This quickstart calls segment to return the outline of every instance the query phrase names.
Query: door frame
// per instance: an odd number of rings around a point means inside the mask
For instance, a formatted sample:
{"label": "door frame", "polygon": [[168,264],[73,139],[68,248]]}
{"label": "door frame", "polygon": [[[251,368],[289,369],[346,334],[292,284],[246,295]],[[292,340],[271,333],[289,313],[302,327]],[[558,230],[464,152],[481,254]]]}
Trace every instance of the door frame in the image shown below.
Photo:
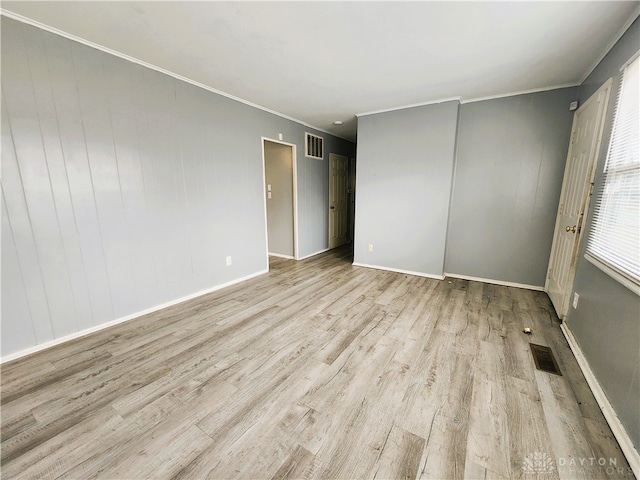
{"label": "door frame", "polygon": [[263,185],[263,204],[264,214],[265,236],[265,250],[267,265],[269,265],[269,248],[268,229],[267,206],[266,168],[265,145],[266,141],[291,147],[292,168],[293,210],[293,260],[299,260],[298,237],[298,201],[297,197],[298,193],[297,188],[297,144],[286,142],[263,136],[261,138]]}
{"label": "door frame", "polygon": [[[596,143],[593,156],[588,160],[592,163],[588,166],[585,181],[588,186],[585,191],[582,203],[581,215],[578,221],[578,229],[575,244],[571,256],[568,275],[560,311],[556,311],[560,319],[564,320],[568,314],[571,294],[575,283],[575,277],[580,248],[584,234],[584,229],[589,211],[600,152],[605,124],[610,101],[613,78],[606,80],[574,114],[571,131],[569,148],[567,153],[566,160],[568,162],[571,157],[573,148],[575,131],[579,112],[587,107],[591,102],[596,101],[598,97],[603,91],[607,91],[596,135]],[[548,294],[549,288],[549,272],[554,261],[559,232],[563,227],[560,223],[560,205],[564,198],[568,172],[568,163],[566,162],[556,217],[552,244],[545,281],[544,291]]]}
{"label": "door frame", "polygon": [[356,171],[356,158],[349,158],[349,173],[348,171],[349,179],[349,186],[350,192],[348,197],[349,205],[349,223],[348,228],[349,242],[354,242],[355,224],[355,211]]}
{"label": "door frame", "polygon": [[[331,183],[332,179],[331,170],[331,155],[338,157],[344,158],[346,161],[347,185],[349,182],[349,178],[350,174],[349,169],[349,156],[343,155],[336,153],[329,153],[328,162],[329,172],[328,195],[328,205],[327,203],[328,211],[327,217],[328,223],[328,249],[332,249],[331,244]],[[351,207],[348,203],[349,197],[347,194],[347,210]],[[348,233],[349,225],[347,220],[347,236],[349,236],[349,231]],[[343,245],[349,242],[349,238],[347,241]],[[337,246],[332,248],[338,248]]]}

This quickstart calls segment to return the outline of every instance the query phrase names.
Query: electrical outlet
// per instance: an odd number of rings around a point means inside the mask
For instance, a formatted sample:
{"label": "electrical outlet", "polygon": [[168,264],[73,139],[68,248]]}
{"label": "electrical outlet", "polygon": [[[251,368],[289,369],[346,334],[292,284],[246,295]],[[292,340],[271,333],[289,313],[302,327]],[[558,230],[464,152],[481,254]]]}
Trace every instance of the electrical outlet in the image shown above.
{"label": "electrical outlet", "polygon": [[231,256],[227,256],[226,259],[226,264],[227,266],[231,266],[232,264],[232,258]]}
{"label": "electrical outlet", "polygon": [[373,244],[369,244],[368,247],[368,252],[372,252],[373,250]]}
{"label": "electrical outlet", "polygon": [[579,298],[579,294],[576,292],[574,292],[573,300],[572,304],[574,309],[577,309],[578,305]]}

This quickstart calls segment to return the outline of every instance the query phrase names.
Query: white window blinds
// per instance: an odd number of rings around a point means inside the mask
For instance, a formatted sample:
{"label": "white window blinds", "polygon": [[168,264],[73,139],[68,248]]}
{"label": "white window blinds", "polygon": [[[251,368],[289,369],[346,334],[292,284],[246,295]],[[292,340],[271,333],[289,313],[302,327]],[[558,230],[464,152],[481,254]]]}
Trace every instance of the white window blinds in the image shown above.
{"label": "white window blinds", "polygon": [[587,246],[587,259],[615,277],[622,276],[621,281],[626,284],[631,281],[634,287],[640,284],[640,94],[640,57],[629,64],[623,71],[616,109],[613,129],[604,171],[605,178],[603,186],[596,198],[592,228]]}

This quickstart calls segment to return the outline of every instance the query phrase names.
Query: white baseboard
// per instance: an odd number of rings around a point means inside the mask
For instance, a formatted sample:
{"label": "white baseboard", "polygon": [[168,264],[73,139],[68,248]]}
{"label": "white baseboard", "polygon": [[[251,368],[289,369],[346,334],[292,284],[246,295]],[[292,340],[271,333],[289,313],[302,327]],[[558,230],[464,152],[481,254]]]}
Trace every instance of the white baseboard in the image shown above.
{"label": "white baseboard", "polygon": [[270,256],[287,259],[294,259],[294,256],[280,254],[276,253],[268,252],[269,257]]}
{"label": "white baseboard", "polygon": [[599,406],[623,452],[636,478],[640,478],[640,454],[634,446],[632,441],[599,383],[580,347],[568,326],[564,321],[561,325],[561,329],[572,351]]}
{"label": "white baseboard", "polygon": [[326,249],[321,250],[299,258],[298,260],[302,260],[318,255],[326,252],[330,250],[330,248],[326,248]]}
{"label": "white baseboard", "polygon": [[38,352],[64,343],[131,320],[198,297],[250,279],[264,274],[268,273],[268,270],[263,270],[256,273],[204,290],[199,291],[195,293],[136,313],[110,321],[61,337],[0,357],[0,364],[4,363]]}
{"label": "white baseboard", "polygon": [[513,282],[504,281],[464,275],[445,273],[445,277],[457,278],[460,279],[485,283],[517,288],[520,288],[537,291],[544,291],[544,287],[535,285],[524,284]]}
{"label": "white baseboard", "polygon": [[391,268],[382,266],[365,264],[354,262],[352,265],[360,267],[370,268],[379,270],[388,271],[422,277],[435,279],[440,280],[444,280],[444,275],[438,275],[399,269]]}

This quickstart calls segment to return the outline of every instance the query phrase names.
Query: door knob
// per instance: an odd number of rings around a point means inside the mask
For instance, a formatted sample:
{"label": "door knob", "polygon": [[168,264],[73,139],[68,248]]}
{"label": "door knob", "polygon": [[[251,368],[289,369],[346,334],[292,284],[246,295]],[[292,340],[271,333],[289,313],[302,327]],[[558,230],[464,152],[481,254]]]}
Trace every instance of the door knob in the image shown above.
{"label": "door knob", "polygon": [[330,206],[330,209],[334,209],[335,207],[334,206]]}
{"label": "door knob", "polygon": [[576,226],[566,226],[565,230],[568,232],[575,233],[576,231]]}

